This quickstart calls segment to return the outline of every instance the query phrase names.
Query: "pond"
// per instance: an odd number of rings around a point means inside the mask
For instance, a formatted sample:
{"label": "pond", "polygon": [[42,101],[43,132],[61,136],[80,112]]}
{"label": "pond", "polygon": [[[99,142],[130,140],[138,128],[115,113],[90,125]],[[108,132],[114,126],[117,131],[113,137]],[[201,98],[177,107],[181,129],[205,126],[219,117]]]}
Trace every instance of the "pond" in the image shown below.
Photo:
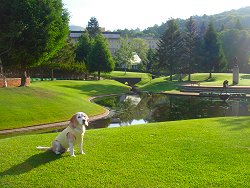
{"label": "pond", "polygon": [[[132,95],[126,94],[119,96],[112,96],[99,98],[95,98],[94,102],[110,109],[110,115],[106,118],[94,121],[90,123],[87,129],[108,128],[125,126],[155,122],[171,121],[178,120],[192,119],[214,117],[237,116],[250,116],[250,99],[248,98],[229,100],[225,102],[218,98],[209,97],[185,96],[158,94],[150,94],[142,93],[139,95]],[[27,134],[36,134],[60,131],[65,128],[58,129],[57,127],[35,131],[27,132],[21,132],[5,135],[0,135],[0,139],[3,138]]]}
{"label": "pond", "polygon": [[225,102],[218,98],[207,97],[189,96],[183,96],[160,94],[147,94],[143,93],[139,95],[128,95],[114,96],[98,98],[93,101],[112,110],[110,116],[104,119],[93,122],[90,128],[95,128],[116,127],[132,125],[137,124],[141,124],[153,122],[157,122],[179,120],[192,119],[214,117],[237,116],[250,116],[250,103],[249,98],[246,98],[229,100]]}

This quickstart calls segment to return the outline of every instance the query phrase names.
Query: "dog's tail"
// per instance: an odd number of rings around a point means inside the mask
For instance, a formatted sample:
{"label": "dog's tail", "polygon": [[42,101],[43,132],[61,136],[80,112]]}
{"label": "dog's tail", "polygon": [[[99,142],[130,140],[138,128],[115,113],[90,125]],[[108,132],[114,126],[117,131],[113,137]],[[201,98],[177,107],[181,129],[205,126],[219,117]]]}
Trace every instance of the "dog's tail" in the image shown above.
{"label": "dog's tail", "polygon": [[36,148],[40,150],[42,150],[49,151],[53,149],[50,147],[37,146]]}

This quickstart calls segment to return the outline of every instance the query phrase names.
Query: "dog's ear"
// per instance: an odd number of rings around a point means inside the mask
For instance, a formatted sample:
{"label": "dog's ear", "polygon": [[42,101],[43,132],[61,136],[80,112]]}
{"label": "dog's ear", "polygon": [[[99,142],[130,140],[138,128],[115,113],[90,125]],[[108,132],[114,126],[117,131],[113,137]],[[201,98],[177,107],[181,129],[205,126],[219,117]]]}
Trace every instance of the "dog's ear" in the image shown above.
{"label": "dog's ear", "polygon": [[70,120],[70,123],[69,124],[74,128],[78,127],[77,126],[77,122],[76,117],[77,115],[76,114],[72,116]]}
{"label": "dog's ear", "polygon": [[86,117],[85,125],[88,126],[89,120],[89,118],[86,114],[85,118]]}

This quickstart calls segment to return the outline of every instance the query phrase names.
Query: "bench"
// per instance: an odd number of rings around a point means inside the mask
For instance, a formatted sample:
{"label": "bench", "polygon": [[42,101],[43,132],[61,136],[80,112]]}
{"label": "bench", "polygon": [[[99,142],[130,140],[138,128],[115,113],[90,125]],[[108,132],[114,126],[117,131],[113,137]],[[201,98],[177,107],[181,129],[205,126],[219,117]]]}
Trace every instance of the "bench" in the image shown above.
{"label": "bench", "polygon": [[190,84],[192,86],[196,85],[199,86],[200,86],[200,82],[198,81],[191,81]]}

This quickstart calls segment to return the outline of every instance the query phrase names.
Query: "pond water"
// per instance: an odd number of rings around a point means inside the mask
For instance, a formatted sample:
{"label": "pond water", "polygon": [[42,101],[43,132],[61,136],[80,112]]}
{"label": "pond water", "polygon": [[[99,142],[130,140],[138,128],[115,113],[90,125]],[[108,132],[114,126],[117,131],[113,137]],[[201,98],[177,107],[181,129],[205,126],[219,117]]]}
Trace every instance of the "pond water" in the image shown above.
{"label": "pond water", "polygon": [[145,93],[138,95],[130,95],[112,96],[108,97],[98,98],[93,101],[112,110],[111,111],[111,115],[104,119],[95,121],[91,124],[90,128],[95,128],[116,127],[153,122],[171,121],[176,120],[192,119],[214,117],[237,116],[250,116],[250,102],[249,98],[246,98],[229,100],[225,102],[218,98],[190,96],[183,96],[160,94],[154,94],[150,95]]}

